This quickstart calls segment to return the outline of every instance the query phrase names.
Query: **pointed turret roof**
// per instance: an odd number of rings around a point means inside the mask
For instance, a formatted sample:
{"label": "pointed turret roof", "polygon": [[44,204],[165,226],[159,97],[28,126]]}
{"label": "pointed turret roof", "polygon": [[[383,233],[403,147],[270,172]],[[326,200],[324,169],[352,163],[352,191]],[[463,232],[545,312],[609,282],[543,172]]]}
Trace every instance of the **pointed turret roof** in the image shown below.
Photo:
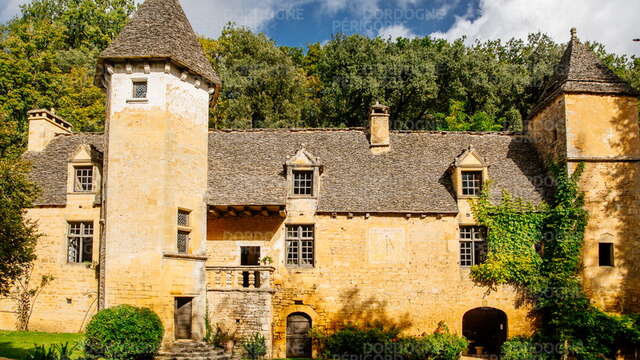
{"label": "pointed turret roof", "polygon": [[630,85],[615,74],[605,65],[604,65],[591,49],[580,41],[576,35],[576,28],[571,28],[571,39],[563,56],[556,68],[553,76],[547,84],[538,104],[532,112],[532,115],[536,113],[550,101],[561,93],[587,93],[608,94],[637,96],[638,94]]}
{"label": "pointed turret roof", "polygon": [[100,61],[109,60],[140,59],[148,58],[153,59],[159,59],[163,58],[170,59],[179,65],[186,68],[219,86],[221,82],[204,53],[192,28],[178,0],[146,0],[138,9],[119,35],[99,57]]}

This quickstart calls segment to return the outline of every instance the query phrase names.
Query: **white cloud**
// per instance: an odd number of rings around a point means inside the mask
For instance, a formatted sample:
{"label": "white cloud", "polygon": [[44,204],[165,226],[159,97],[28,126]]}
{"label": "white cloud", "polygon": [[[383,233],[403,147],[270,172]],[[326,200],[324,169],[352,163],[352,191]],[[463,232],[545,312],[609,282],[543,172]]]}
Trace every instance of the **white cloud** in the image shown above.
{"label": "white cloud", "polygon": [[0,23],[6,22],[15,16],[19,11],[19,5],[26,3],[29,0],[0,0]]}
{"label": "white cloud", "polygon": [[640,44],[630,41],[635,37],[640,37],[640,31],[637,26],[637,16],[640,12],[640,1],[617,0],[489,0],[481,0],[478,12],[479,16],[471,21],[469,16],[457,17],[453,26],[446,32],[431,35],[452,40],[466,35],[469,42],[479,39],[484,40],[493,39],[526,38],[528,33],[540,31],[548,34],[557,42],[567,42],[569,38],[569,28],[577,27],[579,38],[584,41],[596,41],[604,44],[610,52],[640,55]]}
{"label": "white cloud", "polygon": [[382,28],[378,32],[378,36],[383,39],[389,39],[394,40],[401,37],[404,38],[415,38],[417,35],[413,33],[410,29],[405,26],[401,24],[397,24],[399,25],[394,25]]}

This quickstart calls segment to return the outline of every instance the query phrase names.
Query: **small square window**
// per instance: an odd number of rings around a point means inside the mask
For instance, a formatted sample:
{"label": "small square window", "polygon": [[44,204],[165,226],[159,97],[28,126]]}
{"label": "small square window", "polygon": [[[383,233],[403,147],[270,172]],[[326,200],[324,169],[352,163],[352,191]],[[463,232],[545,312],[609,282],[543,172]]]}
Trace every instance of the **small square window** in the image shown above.
{"label": "small square window", "polygon": [[74,168],[75,175],[74,186],[74,192],[90,192],[94,191],[93,170],[93,166],[79,166]]}
{"label": "small square window", "polygon": [[482,171],[462,171],[462,195],[472,196],[476,196],[480,195],[482,188]]}
{"label": "small square window", "polygon": [[134,81],[133,84],[133,98],[136,99],[146,99],[147,97],[148,85],[147,81]]}
{"label": "small square window", "polygon": [[614,250],[613,243],[599,243],[599,266],[610,267],[614,266]]}
{"label": "small square window", "polygon": [[313,171],[293,171],[293,195],[306,195],[313,196]]}

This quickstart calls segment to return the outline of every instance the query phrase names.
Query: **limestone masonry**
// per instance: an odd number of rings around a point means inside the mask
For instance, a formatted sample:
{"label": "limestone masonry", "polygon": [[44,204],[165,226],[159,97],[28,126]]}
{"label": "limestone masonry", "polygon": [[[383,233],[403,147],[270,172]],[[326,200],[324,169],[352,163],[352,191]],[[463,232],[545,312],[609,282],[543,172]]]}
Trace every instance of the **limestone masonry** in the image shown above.
{"label": "limestone masonry", "polygon": [[[307,329],[329,330],[351,323],[379,321],[415,335],[432,332],[440,321],[472,341],[470,352],[493,351],[508,337],[532,332],[534,325],[515,291],[507,286],[492,292],[471,282],[468,269],[486,256],[485,229],[476,225],[470,205],[486,181],[491,181],[492,198],[498,202],[502,190],[536,203],[549,198],[551,185],[544,166],[545,160],[565,159],[571,168],[581,161],[587,165],[581,183],[590,217],[584,247],[584,285],[595,304],[610,312],[640,311],[640,229],[640,148],[637,94],[603,65],[573,34],[565,54],[537,107],[528,118],[526,133],[456,133],[389,130],[389,108],[379,104],[372,106],[368,129],[294,129],[208,130],[208,114],[223,86],[203,53],[178,0],[147,0],[115,41],[100,57],[95,82],[108,93],[105,134],[74,133],[70,125],[50,110],[29,111],[29,145],[24,157],[33,164],[32,176],[43,191],[28,215],[38,222],[40,232],[34,276],[53,275],[55,279],[36,301],[30,326],[33,331],[80,332],[96,310],[121,304],[149,307],[159,314],[166,329],[164,343],[167,347],[178,339],[203,339],[206,317],[243,337],[258,331],[266,336],[272,358],[314,356]],[[0,298],[0,329],[15,328],[14,303]]]}

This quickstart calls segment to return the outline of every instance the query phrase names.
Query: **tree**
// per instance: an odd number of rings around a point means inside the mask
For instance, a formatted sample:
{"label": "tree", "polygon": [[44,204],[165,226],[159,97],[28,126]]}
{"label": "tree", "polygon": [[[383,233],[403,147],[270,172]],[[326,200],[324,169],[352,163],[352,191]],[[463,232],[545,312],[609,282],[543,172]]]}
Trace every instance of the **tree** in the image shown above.
{"label": "tree", "polygon": [[0,159],[0,295],[7,295],[17,279],[24,275],[35,258],[34,247],[39,236],[35,222],[27,218],[24,209],[31,207],[37,193],[35,185],[27,177],[28,165],[17,159]]}
{"label": "tree", "polygon": [[206,50],[215,70],[224,80],[224,84],[217,108],[211,120],[212,127],[234,127],[238,128],[265,127],[302,127],[302,115],[308,105],[307,77],[302,69],[297,67],[287,53],[278,48],[275,43],[263,34],[254,34],[250,30],[229,24],[223,30],[218,41],[204,40]]}
{"label": "tree", "polygon": [[26,111],[35,108],[56,108],[58,114],[66,118],[78,131],[92,131],[101,130],[104,122],[104,94],[92,84],[97,56],[120,31],[135,8],[134,0],[36,0],[22,6],[22,15],[0,27],[0,113],[5,113],[5,120],[12,123],[15,130],[14,137],[1,139],[0,146],[22,146],[27,127]]}

